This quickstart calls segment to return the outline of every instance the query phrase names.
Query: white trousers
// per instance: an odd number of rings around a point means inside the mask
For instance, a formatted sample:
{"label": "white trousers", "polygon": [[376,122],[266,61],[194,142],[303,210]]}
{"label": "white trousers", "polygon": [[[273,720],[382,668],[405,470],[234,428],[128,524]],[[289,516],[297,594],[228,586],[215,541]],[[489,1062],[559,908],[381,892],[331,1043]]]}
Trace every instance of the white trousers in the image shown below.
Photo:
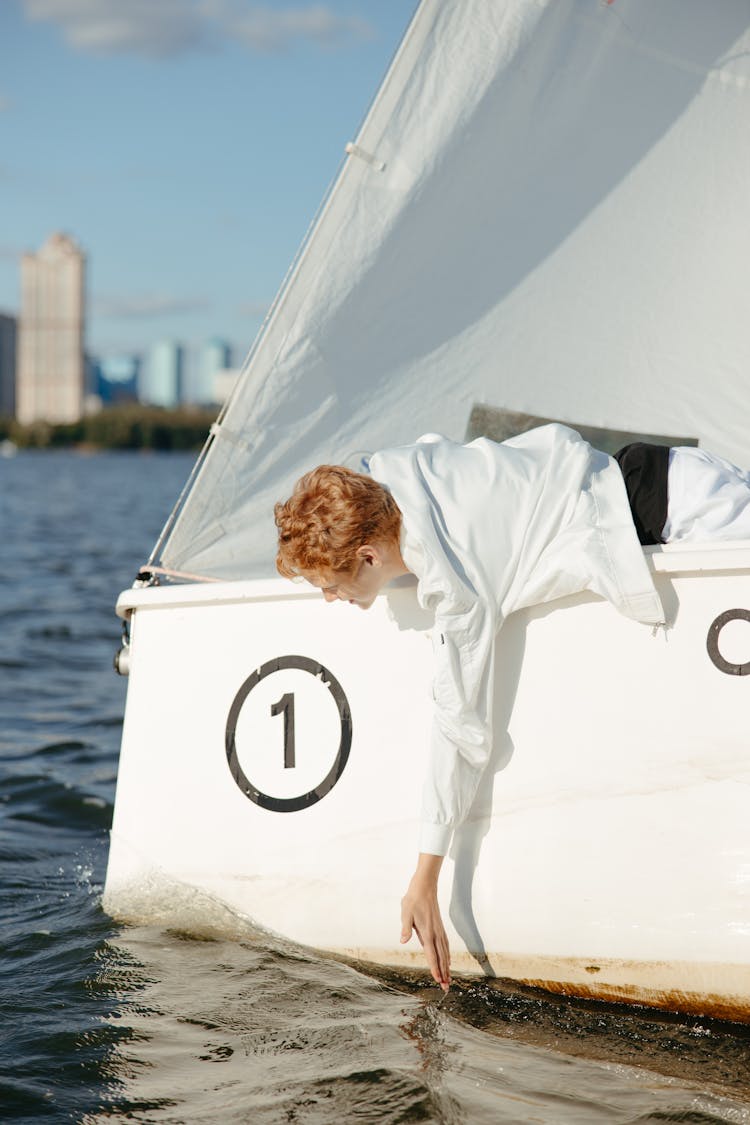
{"label": "white trousers", "polygon": [[740,469],[729,462],[696,447],[675,447],[670,450],[668,476],[668,513],[662,536],[664,542],[678,542],[737,539],[750,539],[750,473]]}

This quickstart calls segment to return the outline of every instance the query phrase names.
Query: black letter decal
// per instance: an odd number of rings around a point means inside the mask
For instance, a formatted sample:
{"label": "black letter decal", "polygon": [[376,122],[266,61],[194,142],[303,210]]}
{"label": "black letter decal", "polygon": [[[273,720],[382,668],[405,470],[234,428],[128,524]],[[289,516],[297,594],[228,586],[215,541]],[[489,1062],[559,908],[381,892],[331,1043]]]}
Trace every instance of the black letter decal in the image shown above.
{"label": "black letter decal", "polygon": [[295,732],[294,693],[285,693],[278,702],[271,706],[271,715],[275,716],[284,713],[284,768],[295,768]]}

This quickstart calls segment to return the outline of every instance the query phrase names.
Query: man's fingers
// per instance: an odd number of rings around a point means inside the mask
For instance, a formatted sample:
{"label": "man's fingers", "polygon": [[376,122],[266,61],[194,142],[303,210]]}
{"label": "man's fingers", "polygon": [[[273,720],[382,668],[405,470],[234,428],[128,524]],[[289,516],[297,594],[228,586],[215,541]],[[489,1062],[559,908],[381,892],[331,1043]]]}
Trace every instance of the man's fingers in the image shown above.
{"label": "man's fingers", "polygon": [[415,925],[415,930],[423,947],[429,970],[435,982],[445,990],[450,983],[449,962],[449,953],[446,940],[444,935],[438,936],[433,935],[424,939]]}
{"label": "man's fingers", "polygon": [[450,983],[449,960],[448,950],[441,943],[437,948],[435,954],[436,974],[434,974],[436,980],[441,986],[446,987]]}
{"label": "man's fingers", "polygon": [[412,913],[406,906],[402,899],[401,918],[401,934],[400,939],[401,943],[405,943],[410,940],[414,926]]}
{"label": "man's fingers", "polygon": [[422,943],[429,970],[437,983],[440,983],[440,977],[439,958],[433,942],[428,941]]}
{"label": "man's fingers", "polygon": [[445,957],[441,958],[436,939],[432,933],[423,935],[415,922],[413,928],[423,948],[427,962],[428,968],[434,980],[442,986],[445,979],[444,971],[442,966],[445,961]]}
{"label": "man's fingers", "polygon": [[441,919],[438,905],[433,896],[416,896],[409,894],[401,902],[401,943],[407,942],[414,931],[423,948],[429,971],[436,983],[446,991],[450,985],[450,951],[447,936]]}
{"label": "man's fingers", "polygon": [[429,967],[436,982],[446,990],[450,983],[450,952],[446,934],[442,931],[432,936],[429,942],[423,943]]}
{"label": "man's fingers", "polygon": [[450,983],[450,973],[449,969],[450,957],[446,934],[439,935],[431,934],[422,934],[415,923],[414,930],[423,948],[429,971],[437,984],[446,989]]}
{"label": "man's fingers", "polygon": [[439,960],[440,982],[445,989],[451,984],[450,970],[450,951],[446,936],[444,933],[441,937],[438,962]]}

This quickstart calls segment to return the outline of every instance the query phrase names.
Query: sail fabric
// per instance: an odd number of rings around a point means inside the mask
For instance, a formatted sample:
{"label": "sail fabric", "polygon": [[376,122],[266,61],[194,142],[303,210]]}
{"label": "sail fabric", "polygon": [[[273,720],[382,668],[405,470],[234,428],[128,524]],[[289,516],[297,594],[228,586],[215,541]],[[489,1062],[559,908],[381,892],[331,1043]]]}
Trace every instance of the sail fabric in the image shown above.
{"label": "sail fabric", "polygon": [[406,444],[428,430],[461,441],[475,402],[595,426],[688,436],[739,465],[750,466],[750,3],[741,0],[423,0],[315,225],[274,307],[161,552],[163,566],[229,579],[272,575],[275,538],[272,510],[300,474],[317,463],[346,461],[354,452]]}

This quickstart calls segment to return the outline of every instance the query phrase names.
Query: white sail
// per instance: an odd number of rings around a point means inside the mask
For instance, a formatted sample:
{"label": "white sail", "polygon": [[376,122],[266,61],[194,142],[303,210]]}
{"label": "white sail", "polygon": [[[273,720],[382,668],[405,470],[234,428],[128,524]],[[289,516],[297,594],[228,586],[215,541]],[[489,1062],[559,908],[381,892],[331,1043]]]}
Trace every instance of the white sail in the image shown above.
{"label": "white sail", "polygon": [[229,578],[270,575],[274,556],[273,505],[312,464],[345,459],[352,451],[404,443],[431,429],[461,440],[474,402],[592,425],[654,433],[695,435],[706,446],[740,464],[750,464],[750,270],[750,4],[743,0],[423,0],[306,245],[282,291],[163,547],[160,561],[167,567]]}

